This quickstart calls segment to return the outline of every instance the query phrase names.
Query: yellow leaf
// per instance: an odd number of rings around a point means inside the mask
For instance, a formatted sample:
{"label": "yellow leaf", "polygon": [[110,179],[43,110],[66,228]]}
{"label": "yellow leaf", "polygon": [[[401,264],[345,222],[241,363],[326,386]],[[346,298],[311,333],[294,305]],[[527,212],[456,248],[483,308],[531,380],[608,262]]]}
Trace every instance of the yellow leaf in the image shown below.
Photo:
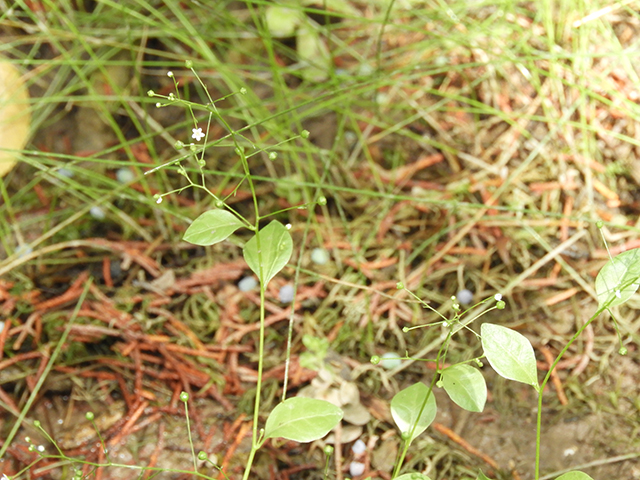
{"label": "yellow leaf", "polygon": [[0,58],[0,150],[0,177],[4,176],[13,168],[17,161],[16,152],[4,151],[4,149],[17,150],[24,148],[29,135],[31,117],[28,100],[28,92],[17,68],[6,59]]}

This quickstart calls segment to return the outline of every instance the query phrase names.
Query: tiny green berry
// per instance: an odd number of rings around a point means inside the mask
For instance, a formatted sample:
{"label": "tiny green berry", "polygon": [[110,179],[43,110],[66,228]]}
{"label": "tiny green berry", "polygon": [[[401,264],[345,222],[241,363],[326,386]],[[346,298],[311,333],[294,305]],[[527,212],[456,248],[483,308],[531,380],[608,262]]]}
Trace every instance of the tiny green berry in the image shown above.
{"label": "tiny green berry", "polygon": [[85,418],[89,421],[93,421],[95,417],[93,412],[90,411],[85,414]]}
{"label": "tiny green berry", "polygon": [[197,455],[198,460],[202,461],[206,461],[208,458],[208,457],[207,453],[203,451],[199,451]]}
{"label": "tiny green berry", "polygon": [[182,391],[179,397],[181,401],[186,403],[189,399],[189,393]]}
{"label": "tiny green berry", "polygon": [[31,444],[28,448],[28,451],[31,452],[35,452],[36,450],[36,449],[35,445]]}
{"label": "tiny green berry", "polygon": [[153,97],[155,94],[156,93],[152,90],[148,90],[147,93],[147,94],[149,97]]}
{"label": "tiny green berry", "polygon": [[186,60],[185,63],[186,68],[190,69],[193,68],[193,62],[190,60]]}
{"label": "tiny green berry", "polygon": [[41,428],[41,422],[37,420],[34,420],[33,425],[37,428]]}
{"label": "tiny green berry", "polygon": [[409,327],[405,326],[405,328],[404,326],[402,330],[403,332],[404,333],[408,333],[410,331]]}
{"label": "tiny green berry", "polygon": [[158,102],[158,103],[155,104],[156,108],[161,108],[162,106],[162,104]]}
{"label": "tiny green berry", "polygon": [[402,432],[401,435],[402,440],[407,441],[411,438],[410,432],[406,431],[408,432]]}
{"label": "tiny green berry", "polygon": [[271,152],[268,154],[268,158],[271,160],[275,160],[276,159],[278,155],[277,152]]}
{"label": "tiny green berry", "polygon": [[381,360],[379,356],[377,355],[373,355],[375,356],[372,356],[370,361],[372,365],[377,365],[379,364]]}
{"label": "tiny green berry", "polygon": [[602,229],[604,225],[603,221],[600,220],[596,222],[596,226],[598,229]]}
{"label": "tiny green berry", "polygon": [[436,382],[436,386],[439,388],[443,388],[444,384],[442,380],[439,380]]}
{"label": "tiny green berry", "polygon": [[204,159],[200,159],[199,161],[198,159],[198,165],[201,167],[205,167],[206,165],[206,161]]}
{"label": "tiny green berry", "polygon": [[501,300],[496,303],[496,308],[500,310],[504,309],[506,305],[504,301]]}
{"label": "tiny green berry", "polygon": [[317,201],[317,204],[323,206],[325,206],[327,203],[327,198],[324,196],[320,196]]}
{"label": "tiny green berry", "polygon": [[223,201],[219,200],[218,199],[215,203],[215,206],[220,209],[220,208],[224,208],[225,205]]}
{"label": "tiny green berry", "polygon": [[625,346],[621,347],[620,348],[618,351],[619,354],[623,356],[627,355],[628,354],[628,350]]}
{"label": "tiny green berry", "polygon": [[300,135],[301,135],[302,138],[307,139],[309,137],[310,133],[308,130],[303,130]]}
{"label": "tiny green berry", "polygon": [[332,455],[334,451],[334,447],[331,445],[326,445],[324,448],[324,452],[327,457]]}
{"label": "tiny green berry", "polygon": [[396,287],[398,290],[403,289],[404,289],[404,284],[401,282],[397,282]]}
{"label": "tiny green berry", "polygon": [[247,93],[247,89],[243,87],[239,90],[239,92],[240,94],[245,95]]}
{"label": "tiny green berry", "polygon": [[179,140],[174,144],[174,148],[177,150],[180,150],[184,148],[185,146],[183,142]]}

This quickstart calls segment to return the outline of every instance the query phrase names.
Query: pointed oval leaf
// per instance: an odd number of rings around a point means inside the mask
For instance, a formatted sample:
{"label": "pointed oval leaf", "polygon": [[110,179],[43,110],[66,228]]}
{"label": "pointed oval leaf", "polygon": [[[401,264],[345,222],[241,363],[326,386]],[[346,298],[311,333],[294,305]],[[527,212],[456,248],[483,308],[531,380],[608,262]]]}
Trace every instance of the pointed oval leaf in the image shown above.
{"label": "pointed oval leaf", "polygon": [[466,410],[474,412],[482,412],[487,398],[487,389],[485,379],[479,370],[468,365],[464,364],[452,366],[446,369],[442,372],[442,377],[443,387],[453,402]]}
{"label": "pointed oval leaf", "polygon": [[571,471],[573,472],[568,472],[556,478],[556,480],[594,480],[590,476],[582,472],[578,471]]}
{"label": "pointed oval leaf", "polygon": [[[286,227],[281,223],[274,220],[265,227],[260,230],[256,235],[247,242],[243,250],[244,258],[248,265],[261,281],[261,283],[265,288],[268,283],[288,262],[291,256],[293,249],[293,242],[290,234]],[[259,256],[257,238],[258,234],[260,237],[260,243],[261,251]],[[262,263],[262,277],[260,273],[260,259]]]}
{"label": "pointed oval leaf", "polygon": [[[394,396],[391,402],[391,411],[393,419],[403,435],[410,435],[408,439],[410,443],[425,430],[431,424],[435,417],[437,409],[436,401],[432,391],[429,395],[429,390],[427,386],[421,383],[417,383],[399,392]],[[428,399],[424,409],[420,411],[428,394]]]}
{"label": "pointed oval leaf", "polygon": [[208,246],[223,241],[238,229],[245,226],[240,219],[228,211],[219,209],[215,209],[203,213],[189,226],[183,237],[184,240],[195,245]]}
{"label": "pointed oval leaf", "polygon": [[343,416],[342,409],[324,400],[300,397],[294,397],[288,399],[276,406],[267,419],[265,426],[265,438],[272,438],[279,437],[303,443],[310,442],[322,438],[340,422]]}
{"label": "pointed oval leaf", "polygon": [[611,306],[619,305],[627,301],[637,290],[640,285],[640,249],[635,248],[622,253],[611,259],[605,264],[598,274],[595,283],[595,287],[600,308],[604,305]]}
{"label": "pointed oval leaf", "polygon": [[0,152],[0,177],[4,176],[14,167],[18,160],[18,153],[10,150],[21,150],[25,145],[29,136],[31,121],[31,115],[29,107],[29,96],[28,91],[24,84],[24,78],[18,69],[4,57],[0,57],[0,148],[9,150]]}
{"label": "pointed oval leaf", "polygon": [[410,472],[412,473],[407,473],[399,476],[394,479],[396,480],[430,480],[430,477],[418,472]]}
{"label": "pointed oval leaf", "polygon": [[532,345],[526,337],[511,329],[497,325],[486,323],[481,326],[482,344],[485,356],[494,370],[501,376],[508,379],[531,385],[538,390],[537,370],[535,357]]}

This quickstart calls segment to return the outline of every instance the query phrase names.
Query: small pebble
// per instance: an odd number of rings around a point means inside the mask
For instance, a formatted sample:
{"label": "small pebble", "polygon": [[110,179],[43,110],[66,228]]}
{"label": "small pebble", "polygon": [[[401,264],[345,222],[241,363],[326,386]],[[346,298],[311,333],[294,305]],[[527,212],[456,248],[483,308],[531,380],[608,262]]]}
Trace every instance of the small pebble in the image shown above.
{"label": "small pebble", "polygon": [[95,206],[90,209],[90,214],[94,219],[99,220],[103,220],[107,217],[104,211],[101,207]]}
{"label": "small pebble", "polygon": [[381,361],[380,363],[384,369],[390,370],[400,366],[402,364],[402,360],[399,357],[399,355],[393,352],[387,352],[381,356]]}
{"label": "small pebble", "polygon": [[471,304],[473,300],[473,294],[470,290],[466,289],[461,289],[456,295],[456,297],[458,301],[461,305],[466,305],[464,306]]}
{"label": "small pebble", "polygon": [[351,462],[349,467],[350,475],[354,477],[359,476],[363,474],[365,470],[365,464],[361,462],[358,462],[354,461],[352,462]]}
{"label": "small pebble", "polygon": [[330,257],[328,251],[322,248],[316,248],[312,250],[311,256],[311,260],[315,263],[319,265],[324,265],[328,262]]}
{"label": "small pebble", "polygon": [[248,276],[246,277],[245,277],[239,281],[238,286],[239,290],[245,292],[250,291],[256,288],[258,284],[257,280],[252,276]]}
{"label": "small pebble", "polygon": [[294,289],[292,285],[288,284],[287,284],[283,286],[282,286],[279,292],[279,299],[281,303],[290,303],[293,301],[294,295]]}
{"label": "small pebble", "polygon": [[128,168],[121,168],[116,171],[116,178],[119,183],[126,184],[132,182],[135,178],[135,174]]}
{"label": "small pebble", "polygon": [[353,453],[357,455],[363,454],[366,450],[366,444],[360,439],[356,440],[356,441],[351,448]]}

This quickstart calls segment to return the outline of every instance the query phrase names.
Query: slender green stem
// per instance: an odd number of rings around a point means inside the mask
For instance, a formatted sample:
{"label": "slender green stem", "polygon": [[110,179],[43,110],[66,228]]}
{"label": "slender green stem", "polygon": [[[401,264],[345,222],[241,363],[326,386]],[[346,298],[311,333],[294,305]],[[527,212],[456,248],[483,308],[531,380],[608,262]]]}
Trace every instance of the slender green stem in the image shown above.
{"label": "slender green stem", "polygon": [[578,329],[571,339],[560,352],[555,360],[549,369],[540,386],[538,393],[537,421],[536,426],[536,446],[535,469],[535,480],[539,479],[540,460],[541,438],[542,405],[543,391],[551,376],[556,366],[570,347],[578,338],[587,327],[594,320],[608,307],[606,306],[601,306],[596,312],[583,326]]}
{"label": "slender green stem", "polygon": [[255,454],[260,447],[260,442],[258,436],[258,428],[262,378],[264,350],[265,314],[265,294],[266,286],[261,281],[260,286],[260,327],[259,336],[258,363],[257,380],[254,406],[252,444],[244,471],[243,480],[247,480],[249,475]]}

